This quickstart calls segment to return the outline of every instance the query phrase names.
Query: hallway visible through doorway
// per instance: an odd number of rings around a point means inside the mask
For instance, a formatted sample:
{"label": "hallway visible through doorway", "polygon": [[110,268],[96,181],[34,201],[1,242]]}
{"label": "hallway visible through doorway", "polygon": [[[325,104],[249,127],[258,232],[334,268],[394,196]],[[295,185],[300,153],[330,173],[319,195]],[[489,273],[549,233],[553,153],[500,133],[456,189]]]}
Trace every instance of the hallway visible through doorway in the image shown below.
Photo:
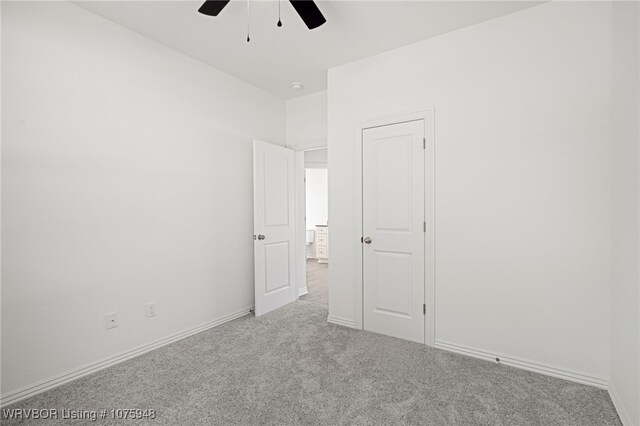
{"label": "hallway visible through doorway", "polygon": [[300,300],[311,302],[322,305],[328,306],[328,263],[320,263],[315,259],[307,259],[306,264],[307,265],[306,269],[307,287],[308,293],[301,297]]}
{"label": "hallway visible through doorway", "polygon": [[303,291],[300,299],[306,301],[328,306],[328,264],[330,260],[330,245],[331,233],[328,221],[328,149],[324,147],[304,151],[304,218],[305,228],[306,287]]}

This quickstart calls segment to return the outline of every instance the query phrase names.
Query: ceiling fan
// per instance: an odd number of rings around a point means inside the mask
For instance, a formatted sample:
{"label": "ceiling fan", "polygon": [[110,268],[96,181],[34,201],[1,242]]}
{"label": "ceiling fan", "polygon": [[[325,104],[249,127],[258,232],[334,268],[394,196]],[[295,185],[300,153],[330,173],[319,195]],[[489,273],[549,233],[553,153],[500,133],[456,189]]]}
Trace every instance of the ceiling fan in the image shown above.
{"label": "ceiling fan", "polygon": [[[313,0],[289,0],[292,5],[300,17],[309,29],[311,30],[324,24],[327,21]],[[206,0],[202,6],[198,10],[200,13],[211,16],[217,16],[229,2],[231,0]],[[278,26],[281,26],[281,22],[278,20]]]}

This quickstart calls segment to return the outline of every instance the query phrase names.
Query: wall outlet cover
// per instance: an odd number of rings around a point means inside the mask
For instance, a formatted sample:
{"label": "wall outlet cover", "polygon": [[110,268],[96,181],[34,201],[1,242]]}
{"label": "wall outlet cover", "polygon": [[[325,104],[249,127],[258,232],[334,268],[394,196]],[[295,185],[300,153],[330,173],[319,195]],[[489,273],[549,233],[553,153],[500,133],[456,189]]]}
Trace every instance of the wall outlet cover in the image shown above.
{"label": "wall outlet cover", "polygon": [[156,306],[156,302],[148,302],[145,307],[146,317],[155,317],[157,314]]}

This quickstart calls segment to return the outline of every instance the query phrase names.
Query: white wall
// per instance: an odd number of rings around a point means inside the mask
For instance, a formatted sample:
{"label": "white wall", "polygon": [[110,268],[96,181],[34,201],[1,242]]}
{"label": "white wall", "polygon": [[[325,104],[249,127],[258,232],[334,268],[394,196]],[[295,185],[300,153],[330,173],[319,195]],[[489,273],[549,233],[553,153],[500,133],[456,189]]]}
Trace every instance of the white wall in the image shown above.
{"label": "white wall", "polygon": [[[286,124],[287,146],[298,151],[296,155],[296,168],[295,172],[296,186],[296,198],[302,202],[296,204],[297,218],[298,244],[307,250],[298,250],[296,270],[298,279],[298,287],[302,294],[306,293],[306,264],[305,259],[307,255],[315,256],[315,243],[308,247],[306,246],[305,229],[305,192],[304,188],[305,168],[326,168],[326,158],[322,160],[324,164],[318,164],[319,150],[303,151],[312,148],[325,147],[327,143],[327,91],[321,91],[291,99],[286,102]],[[323,153],[326,157],[326,149]],[[301,159],[304,164],[300,163]]]}
{"label": "white wall", "polygon": [[612,2],[612,124],[613,160],[612,259],[611,351],[610,390],[618,411],[627,424],[640,425],[640,124],[640,5],[636,2]]}
{"label": "white wall", "polygon": [[360,327],[362,320],[354,315],[361,296],[355,293],[355,252],[362,249],[357,242],[356,191],[357,122],[431,107],[435,108],[435,142],[436,340],[583,373],[590,379],[604,384],[608,375],[610,247],[610,201],[611,147],[609,141],[610,65],[610,6],[606,3],[552,2],[329,70],[328,103],[331,247],[329,316]]}
{"label": "white wall", "polygon": [[327,224],[328,214],[328,188],[327,169],[306,169],[306,207],[307,229],[315,229],[315,226]]}
{"label": "white wall", "polygon": [[[306,184],[306,229],[311,229],[315,230],[316,225],[326,225],[328,218],[328,180],[327,169],[314,168],[305,170]],[[317,257],[315,249],[315,238],[314,243],[310,245],[309,250],[310,257]]]}
{"label": "white wall", "polygon": [[[315,229],[315,225],[326,225],[328,218],[328,184],[327,161],[328,157],[327,148],[304,151],[305,183],[305,207],[306,229]],[[307,257],[316,257],[315,239],[314,242],[307,247]]]}
{"label": "white wall", "polygon": [[327,91],[322,91],[291,99],[286,102],[286,111],[287,117],[286,132],[287,142],[288,146],[297,149],[303,149],[314,148],[327,145]]}
{"label": "white wall", "polygon": [[[280,99],[66,2],[2,2],[2,231],[2,391],[4,396],[22,387],[171,334],[247,309],[253,305],[252,189],[252,138],[285,143],[285,103]],[[105,331],[103,316],[118,310],[120,328]],[[157,318],[145,319],[145,302],[157,301]]]}
{"label": "white wall", "polygon": [[305,167],[308,168],[322,168],[326,169],[328,160],[328,153],[326,148],[322,148],[320,149],[316,149],[304,151]]}

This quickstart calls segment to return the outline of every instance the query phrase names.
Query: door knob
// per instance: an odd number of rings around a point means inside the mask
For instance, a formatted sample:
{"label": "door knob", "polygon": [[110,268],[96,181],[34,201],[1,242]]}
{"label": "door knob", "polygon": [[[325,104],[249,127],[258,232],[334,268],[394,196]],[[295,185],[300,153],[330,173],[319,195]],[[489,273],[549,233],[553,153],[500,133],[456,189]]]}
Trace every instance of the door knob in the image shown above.
{"label": "door knob", "polygon": [[372,240],[370,237],[365,237],[363,240],[363,242],[367,244],[371,244]]}
{"label": "door knob", "polygon": [[264,240],[266,238],[265,235],[261,234],[259,234],[257,238],[259,239],[257,240]]}

